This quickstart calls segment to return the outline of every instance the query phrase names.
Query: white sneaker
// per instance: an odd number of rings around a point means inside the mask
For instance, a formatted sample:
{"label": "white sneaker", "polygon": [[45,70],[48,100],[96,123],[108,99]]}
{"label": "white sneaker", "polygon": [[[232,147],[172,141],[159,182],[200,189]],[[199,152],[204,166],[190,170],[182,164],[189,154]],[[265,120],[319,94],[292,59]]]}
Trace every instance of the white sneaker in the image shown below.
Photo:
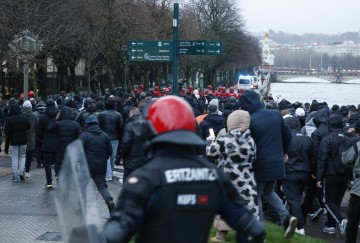
{"label": "white sneaker", "polygon": [[335,227],[331,227],[325,226],[322,231],[329,234],[335,234]]}
{"label": "white sneaker", "polygon": [[297,229],[296,227],[295,232],[295,233],[303,235],[305,235],[305,231],[304,228],[300,229]]}
{"label": "white sneaker", "polygon": [[25,178],[30,178],[31,177],[31,173],[29,172],[25,172]]}

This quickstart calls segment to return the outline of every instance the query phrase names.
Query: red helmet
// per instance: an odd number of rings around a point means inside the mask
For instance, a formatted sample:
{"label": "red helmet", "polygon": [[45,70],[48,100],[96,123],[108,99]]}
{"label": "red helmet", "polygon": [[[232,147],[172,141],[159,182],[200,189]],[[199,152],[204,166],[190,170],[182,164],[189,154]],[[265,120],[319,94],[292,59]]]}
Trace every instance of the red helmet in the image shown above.
{"label": "red helmet", "polygon": [[141,84],[140,83],[139,88],[143,89],[143,84]]}
{"label": "red helmet", "polygon": [[224,85],[222,88],[222,91],[226,91],[226,87]]}
{"label": "red helmet", "polygon": [[172,87],[170,87],[172,86],[168,87],[169,91],[172,91]]}
{"label": "red helmet", "polygon": [[31,98],[33,98],[35,94],[33,91],[29,91],[28,93],[28,97]]}
{"label": "red helmet", "polygon": [[187,90],[193,90],[193,86],[189,86],[189,89]]}
{"label": "red helmet", "polygon": [[151,103],[144,115],[145,119],[149,122],[151,129],[155,136],[151,142],[154,143],[164,142],[187,145],[195,145],[203,146],[205,142],[200,137],[196,135],[196,122],[193,110],[189,104],[183,99],[176,96],[170,95],[158,99]]}
{"label": "red helmet", "polygon": [[212,89],[212,85],[208,85],[207,87],[208,89]]}
{"label": "red helmet", "polygon": [[24,99],[24,94],[22,92],[19,96],[19,99]]}
{"label": "red helmet", "polygon": [[170,91],[169,88],[165,88],[164,90],[165,92],[169,92]]}
{"label": "red helmet", "polygon": [[232,87],[230,87],[230,91],[234,91],[234,88]]}
{"label": "red helmet", "polygon": [[138,93],[138,89],[134,89],[133,92],[133,93],[137,94]]}
{"label": "red helmet", "polygon": [[160,90],[159,89],[159,86],[155,86],[154,89],[156,91]]}

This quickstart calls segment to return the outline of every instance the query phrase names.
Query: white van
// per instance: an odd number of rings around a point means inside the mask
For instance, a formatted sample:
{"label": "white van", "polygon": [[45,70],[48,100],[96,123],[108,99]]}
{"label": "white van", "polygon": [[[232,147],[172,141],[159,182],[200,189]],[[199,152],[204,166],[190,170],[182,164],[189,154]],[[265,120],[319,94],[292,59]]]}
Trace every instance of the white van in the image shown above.
{"label": "white van", "polygon": [[238,83],[238,90],[252,90],[254,89],[254,85],[253,84],[254,80],[252,76],[241,76],[243,75],[239,76]]}

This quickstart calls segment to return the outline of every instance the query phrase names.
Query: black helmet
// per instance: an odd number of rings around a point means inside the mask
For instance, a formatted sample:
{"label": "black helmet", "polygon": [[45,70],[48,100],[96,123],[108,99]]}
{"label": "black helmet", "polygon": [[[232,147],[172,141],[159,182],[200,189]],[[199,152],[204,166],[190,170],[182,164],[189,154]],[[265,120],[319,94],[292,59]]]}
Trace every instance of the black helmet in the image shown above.
{"label": "black helmet", "polygon": [[95,103],[93,99],[90,97],[89,97],[85,99],[84,102],[84,108],[86,109],[89,105],[90,104],[94,104]]}

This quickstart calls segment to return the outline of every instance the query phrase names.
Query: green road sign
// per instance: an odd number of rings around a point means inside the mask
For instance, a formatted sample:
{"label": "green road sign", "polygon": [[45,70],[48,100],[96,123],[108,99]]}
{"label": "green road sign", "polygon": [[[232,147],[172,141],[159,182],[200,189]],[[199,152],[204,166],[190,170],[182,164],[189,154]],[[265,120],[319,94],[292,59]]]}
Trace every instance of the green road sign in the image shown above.
{"label": "green road sign", "polygon": [[223,54],[223,43],[221,42],[205,42],[205,54],[208,55],[218,55]]}
{"label": "green road sign", "polygon": [[128,49],[129,61],[172,61],[173,52],[172,47],[173,49],[173,42],[171,41],[150,41],[134,40],[128,42]]}
{"label": "green road sign", "polygon": [[178,53],[182,55],[205,55],[205,41],[197,40],[195,41],[179,41],[179,44]]}

